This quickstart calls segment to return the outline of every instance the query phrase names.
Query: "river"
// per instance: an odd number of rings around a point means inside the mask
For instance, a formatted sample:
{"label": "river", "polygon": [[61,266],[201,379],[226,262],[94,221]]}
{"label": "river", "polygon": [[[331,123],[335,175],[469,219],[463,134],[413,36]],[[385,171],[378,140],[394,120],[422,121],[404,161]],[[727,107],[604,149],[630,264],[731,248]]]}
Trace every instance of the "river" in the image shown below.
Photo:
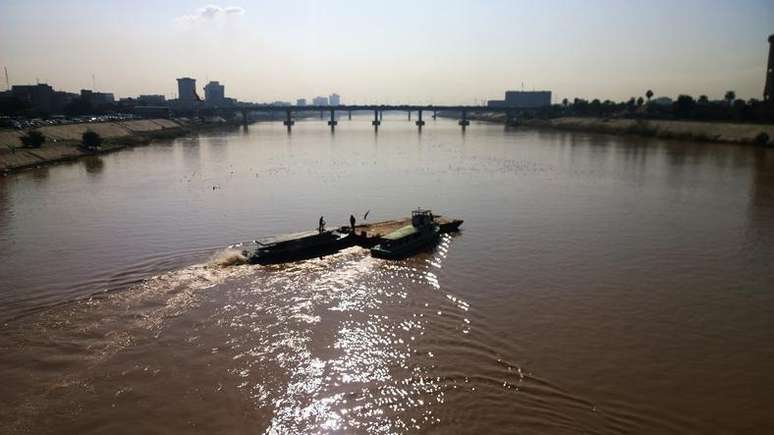
{"label": "river", "polygon": [[[368,117],[342,118],[334,134],[319,120],[298,121],[290,135],[280,123],[258,123],[244,129],[208,133],[14,174],[0,179],[0,425],[5,433],[755,433],[774,431],[774,151],[748,147],[506,128],[497,124],[473,123],[464,133],[453,120],[430,120],[421,132],[401,114],[388,115],[376,135]],[[351,214],[370,222],[408,215],[417,206],[466,220],[459,234],[445,236],[435,250],[401,262],[378,261],[357,247],[323,259],[266,267],[239,264],[228,245],[268,235],[314,229],[321,214],[332,225],[346,225]]]}

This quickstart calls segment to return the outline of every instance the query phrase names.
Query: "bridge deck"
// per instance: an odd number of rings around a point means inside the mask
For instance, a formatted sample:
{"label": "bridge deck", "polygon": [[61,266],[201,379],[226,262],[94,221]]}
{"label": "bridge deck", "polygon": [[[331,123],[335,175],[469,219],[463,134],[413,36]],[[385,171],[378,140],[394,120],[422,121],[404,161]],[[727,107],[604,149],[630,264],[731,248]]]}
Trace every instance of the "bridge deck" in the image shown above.
{"label": "bridge deck", "polygon": [[348,105],[326,106],[287,106],[250,104],[230,107],[218,108],[217,110],[280,112],[323,111],[418,111],[420,110],[430,112],[434,111],[438,112],[442,111],[473,112],[497,112],[501,113],[525,111],[526,110],[533,110],[536,108],[504,107],[472,106],[447,106],[425,105]]}

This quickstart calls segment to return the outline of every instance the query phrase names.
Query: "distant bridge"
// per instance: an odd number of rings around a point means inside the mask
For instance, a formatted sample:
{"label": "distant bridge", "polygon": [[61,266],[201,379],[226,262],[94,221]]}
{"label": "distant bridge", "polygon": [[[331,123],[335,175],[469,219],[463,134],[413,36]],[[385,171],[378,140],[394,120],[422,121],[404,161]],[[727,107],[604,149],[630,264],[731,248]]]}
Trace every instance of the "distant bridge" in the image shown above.
{"label": "distant bridge", "polygon": [[372,124],[377,131],[381,124],[384,112],[407,112],[408,120],[411,120],[412,111],[417,113],[416,125],[420,129],[426,124],[422,117],[424,112],[432,113],[432,118],[436,119],[438,112],[450,112],[459,113],[459,119],[458,123],[464,130],[470,123],[466,116],[470,113],[505,113],[507,121],[511,121],[515,117],[522,112],[535,109],[507,107],[469,106],[403,105],[374,105],[296,106],[245,104],[241,104],[233,107],[213,109],[219,112],[238,112],[242,114],[243,124],[247,125],[249,113],[258,112],[285,113],[283,124],[290,130],[295,122],[292,114],[303,112],[320,112],[321,119],[325,118],[324,113],[329,113],[328,125],[334,130],[338,122],[336,118],[336,112],[347,112],[350,120],[353,112],[373,111],[374,117]]}

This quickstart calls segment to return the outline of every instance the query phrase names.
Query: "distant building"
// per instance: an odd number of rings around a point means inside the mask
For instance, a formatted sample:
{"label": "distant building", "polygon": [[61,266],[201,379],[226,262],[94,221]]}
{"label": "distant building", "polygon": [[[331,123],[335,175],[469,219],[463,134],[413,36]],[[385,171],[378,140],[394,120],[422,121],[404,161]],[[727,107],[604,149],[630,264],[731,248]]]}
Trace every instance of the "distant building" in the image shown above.
{"label": "distant building", "polygon": [[313,99],[313,106],[328,106],[329,102],[327,97],[318,96]]}
{"label": "distant building", "polygon": [[225,94],[224,85],[222,85],[217,81],[211,81],[204,87],[205,95],[205,104],[209,106],[223,106],[225,98]]}
{"label": "distant building", "polygon": [[551,91],[506,91],[504,100],[489,100],[487,103],[487,107],[496,108],[511,107],[516,108],[537,108],[551,105]]}
{"label": "distant building", "polygon": [[341,98],[338,94],[334,93],[329,96],[328,101],[329,105],[333,106],[337,106],[341,104]]}
{"label": "distant building", "polygon": [[659,97],[651,100],[649,104],[661,106],[671,106],[673,103],[673,99],[672,99],[668,97]]}
{"label": "distant building", "polygon": [[61,91],[55,91],[53,96],[52,103],[52,113],[57,113],[59,114],[64,113],[65,108],[80,96],[74,93],[67,92]]}
{"label": "distant building", "polygon": [[774,102],[774,34],[771,34],[768,39],[770,46],[768,59],[767,74],[765,86],[764,91],[764,101]]}
{"label": "distant building", "polygon": [[178,86],[178,105],[182,108],[191,110],[199,99],[196,93],[196,80],[188,77],[177,78]]}
{"label": "distant building", "polygon": [[141,95],[136,99],[138,105],[145,106],[164,106],[167,104],[166,99],[164,95]]}
{"label": "distant building", "polygon": [[81,100],[88,104],[92,107],[97,107],[112,104],[116,101],[112,93],[108,93],[96,92],[91,90],[87,90],[83,89],[80,94]]}
{"label": "distant building", "polygon": [[305,98],[301,98],[296,100],[296,106],[302,107],[307,105],[307,101]]}
{"label": "distant building", "polygon": [[12,86],[11,92],[14,97],[29,104],[34,111],[44,113],[52,113],[53,111],[54,90],[50,85],[44,84],[38,84],[36,85],[16,85]]}
{"label": "distant building", "polygon": [[549,106],[551,105],[551,91],[506,91],[505,96],[505,103],[507,107],[526,108],[533,108]]}

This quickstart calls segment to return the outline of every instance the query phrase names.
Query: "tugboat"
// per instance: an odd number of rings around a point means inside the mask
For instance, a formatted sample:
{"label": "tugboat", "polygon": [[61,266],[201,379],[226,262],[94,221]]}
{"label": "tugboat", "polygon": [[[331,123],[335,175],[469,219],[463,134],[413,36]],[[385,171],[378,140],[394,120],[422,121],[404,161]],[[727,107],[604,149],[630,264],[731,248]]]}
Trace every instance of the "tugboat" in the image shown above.
{"label": "tugboat", "polygon": [[411,221],[411,225],[407,225],[383,237],[381,242],[370,249],[371,255],[377,258],[395,260],[405,258],[415,253],[424,247],[430,246],[438,241],[441,230],[439,226],[435,221],[432,212],[428,210],[417,209],[412,212]]}
{"label": "tugboat", "polygon": [[241,252],[250,264],[268,265],[303,260],[330,255],[355,244],[354,238],[338,230],[330,231],[311,231],[287,235],[248,242],[248,246]]}

